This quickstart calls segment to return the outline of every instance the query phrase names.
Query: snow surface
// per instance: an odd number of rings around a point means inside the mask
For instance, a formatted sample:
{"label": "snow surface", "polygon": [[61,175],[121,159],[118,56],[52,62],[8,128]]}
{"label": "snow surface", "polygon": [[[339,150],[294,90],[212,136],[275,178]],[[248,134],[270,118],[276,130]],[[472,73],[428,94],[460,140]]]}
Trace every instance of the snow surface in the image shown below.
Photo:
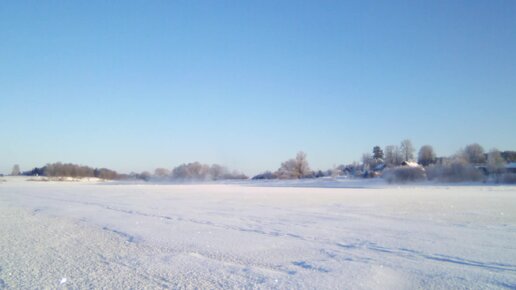
{"label": "snow surface", "polygon": [[516,288],[516,186],[391,186],[375,181],[249,182],[229,184],[134,184],[90,182],[35,182],[20,178],[4,177],[0,185],[0,289],[69,288],[104,288],[108,289],[179,288],[369,289],[477,289]]}

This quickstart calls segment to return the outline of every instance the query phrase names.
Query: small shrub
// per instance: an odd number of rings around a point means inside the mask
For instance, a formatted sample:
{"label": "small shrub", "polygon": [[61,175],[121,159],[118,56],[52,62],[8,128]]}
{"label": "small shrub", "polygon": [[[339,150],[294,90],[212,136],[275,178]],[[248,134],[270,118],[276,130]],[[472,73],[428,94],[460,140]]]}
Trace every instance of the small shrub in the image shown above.
{"label": "small shrub", "polygon": [[252,178],[254,180],[271,179],[277,179],[278,177],[273,173],[269,171],[267,171],[263,173],[257,175]]}
{"label": "small shrub", "polygon": [[382,178],[386,179],[390,183],[400,183],[415,182],[422,181],[426,180],[426,174],[424,168],[420,167],[397,167],[386,170],[384,173]]}
{"label": "small shrub", "polygon": [[426,169],[427,176],[429,180],[434,180],[442,182],[456,182],[477,181],[481,181],[485,178],[481,171],[470,164],[462,160],[453,160],[444,164],[434,165],[428,166]]}
{"label": "small shrub", "polygon": [[501,179],[502,183],[515,184],[516,184],[516,173],[504,173],[503,175],[502,173]]}

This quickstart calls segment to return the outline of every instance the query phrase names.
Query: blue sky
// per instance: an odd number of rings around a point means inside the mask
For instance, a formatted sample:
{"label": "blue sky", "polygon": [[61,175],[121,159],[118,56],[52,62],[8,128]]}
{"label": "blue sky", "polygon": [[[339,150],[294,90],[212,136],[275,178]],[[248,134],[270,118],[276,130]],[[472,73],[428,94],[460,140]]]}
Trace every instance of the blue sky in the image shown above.
{"label": "blue sky", "polygon": [[0,172],[8,173],[14,163],[20,164],[23,170],[57,161],[109,167],[125,172],[170,168],[184,162],[220,163],[252,175],[265,169],[275,170],[283,160],[293,157],[298,150],[305,151],[313,168],[325,169],[337,164],[352,162],[376,145],[398,144],[403,139],[410,138],[416,147],[431,143],[439,155],[452,154],[466,144],[478,142],[487,149],[516,150],[516,1],[442,1],[39,1],[1,1],[0,6]]}

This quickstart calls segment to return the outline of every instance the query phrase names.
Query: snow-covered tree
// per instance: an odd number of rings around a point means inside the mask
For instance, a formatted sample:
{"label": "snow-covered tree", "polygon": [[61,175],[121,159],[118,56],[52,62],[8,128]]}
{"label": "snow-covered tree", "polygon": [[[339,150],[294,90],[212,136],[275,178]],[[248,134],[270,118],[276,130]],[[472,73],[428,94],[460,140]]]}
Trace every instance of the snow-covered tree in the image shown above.
{"label": "snow-covered tree", "polygon": [[180,165],[173,169],[172,174],[173,179],[193,180],[203,180],[208,177],[209,167],[208,165],[205,165],[198,162],[191,163],[185,164]]}
{"label": "snow-covered tree", "polygon": [[202,164],[198,162],[192,162],[194,163],[183,164],[176,167],[172,170],[171,178],[179,180],[210,180],[233,179],[247,179],[248,177],[241,173],[235,171],[231,172],[225,167],[217,164],[214,164],[210,166],[206,164]]}
{"label": "snow-covered tree", "polygon": [[418,163],[424,166],[427,166],[436,162],[436,158],[433,147],[430,145],[425,145],[420,148],[418,155]]}
{"label": "snow-covered tree", "polygon": [[364,168],[364,169],[368,170],[373,168],[376,164],[376,161],[371,154],[367,153],[363,153],[365,154],[362,154],[362,161]]}
{"label": "snow-covered tree", "polygon": [[281,166],[278,170],[277,174],[279,178],[286,179],[297,179],[309,176],[312,173],[307,160],[305,152],[300,151],[302,152],[298,152],[295,159],[290,159],[282,163]]}
{"label": "snow-covered tree", "polygon": [[495,149],[491,149],[487,156],[487,162],[489,171],[493,173],[501,173],[506,163],[499,150]]}
{"label": "snow-covered tree", "polygon": [[17,164],[15,164],[12,169],[11,174],[11,175],[16,176],[20,175],[21,174],[20,170],[20,166]]}
{"label": "snow-covered tree", "polygon": [[486,160],[483,147],[480,145],[476,143],[468,145],[464,148],[464,149],[462,154],[465,160],[469,162],[469,163],[476,164],[484,163]]}
{"label": "snow-covered tree", "polygon": [[161,178],[165,177],[170,176],[171,172],[171,171],[165,168],[158,168],[156,169],[155,170],[154,175]]}

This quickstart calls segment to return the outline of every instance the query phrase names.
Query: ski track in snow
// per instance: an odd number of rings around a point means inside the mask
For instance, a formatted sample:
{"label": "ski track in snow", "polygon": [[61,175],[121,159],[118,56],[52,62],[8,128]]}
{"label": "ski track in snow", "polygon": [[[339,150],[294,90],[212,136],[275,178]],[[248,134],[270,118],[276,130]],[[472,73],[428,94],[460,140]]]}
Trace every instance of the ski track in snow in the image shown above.
{"label": "ski track in snow", "polygon": [[260,183],[191,185],[151,184],[91,184],[55,182],[28,182],[20,178],[8,178],[0,187],[0,289],[39,288],[166,288],[177,289],[210,288],[283,289],[288,288],[317,289],[415,289],[420,288],[451,289],[516,289],[516,186],[394,186],[352,182],[349,187],[310,183],[306,187],[293,183]]}

